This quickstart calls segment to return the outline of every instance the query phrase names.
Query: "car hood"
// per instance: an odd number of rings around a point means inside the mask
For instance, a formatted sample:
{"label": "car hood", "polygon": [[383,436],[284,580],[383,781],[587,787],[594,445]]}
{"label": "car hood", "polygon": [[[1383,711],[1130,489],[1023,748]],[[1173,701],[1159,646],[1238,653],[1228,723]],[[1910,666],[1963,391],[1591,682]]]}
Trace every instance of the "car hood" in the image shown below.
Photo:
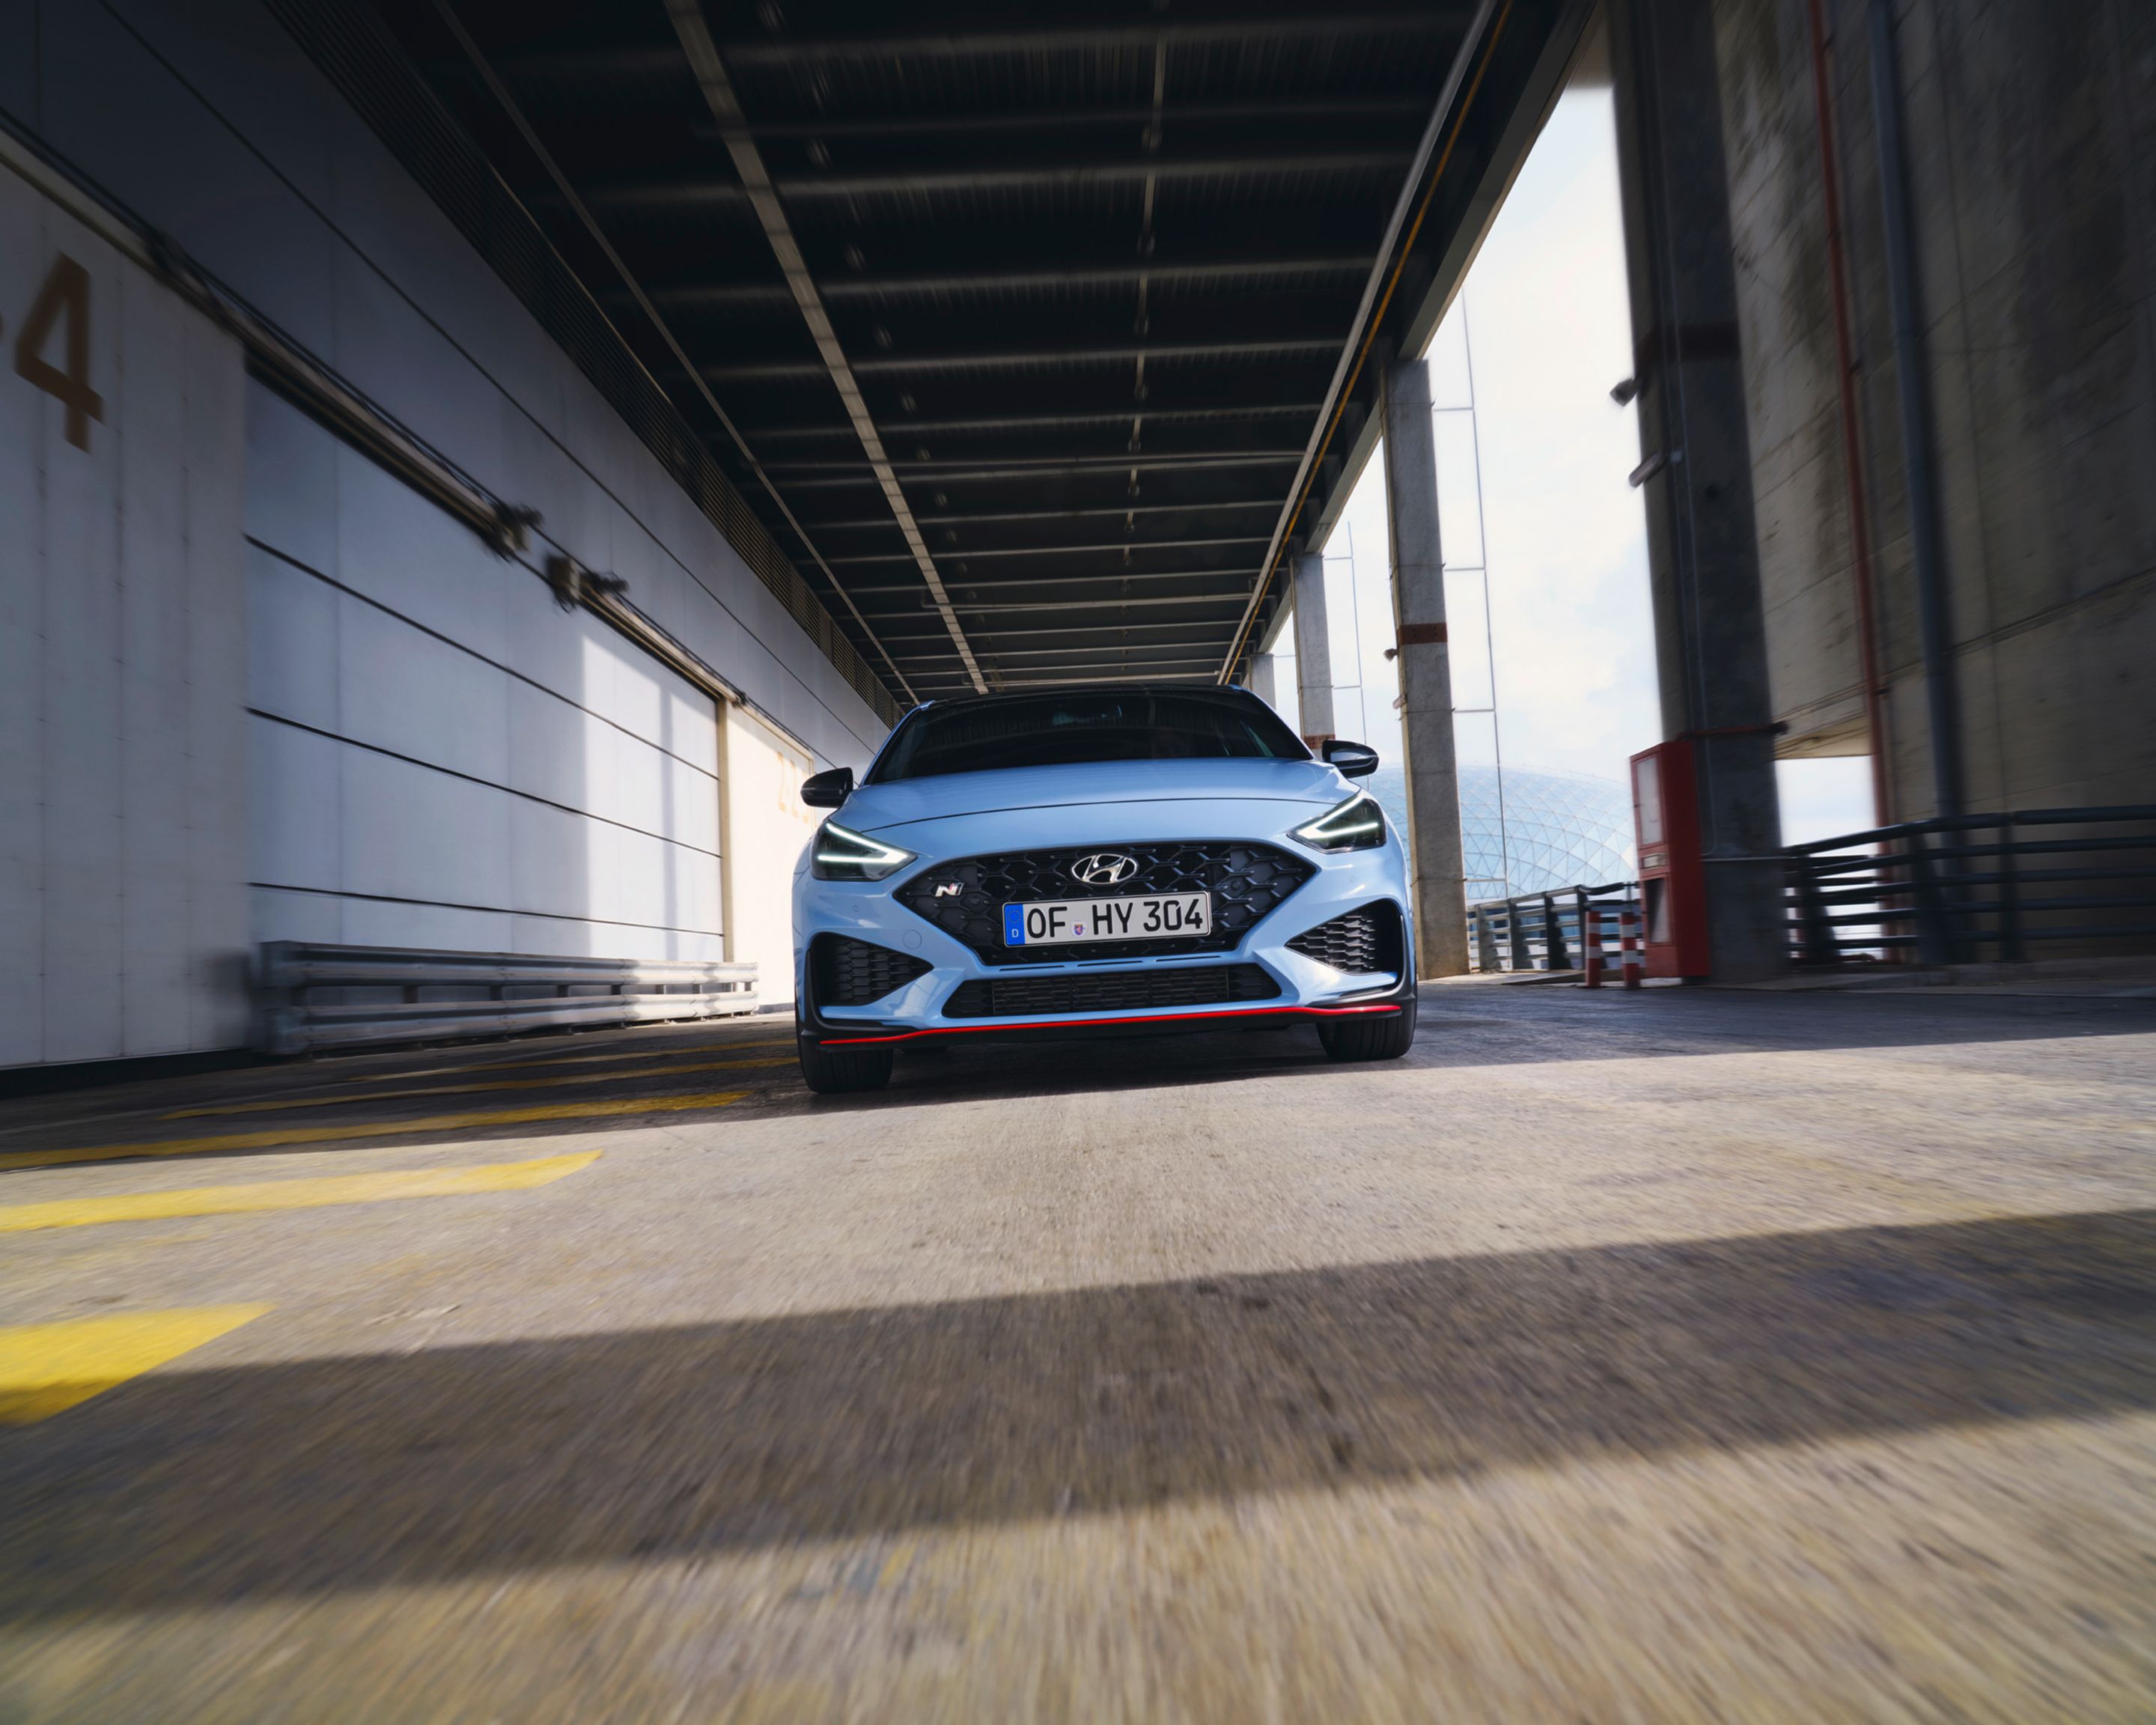
{"label": "car hood", "polygon": [[1330,766],[1317,761],[1177,760],[1102,762],[944,775],[865,786],[853,793],[835,818],[856,830],[878,831],[916,822],[1006,810],[1093,804],[1203,800],[1269,801],[1330,807],[1353,793],[1354,787]]}

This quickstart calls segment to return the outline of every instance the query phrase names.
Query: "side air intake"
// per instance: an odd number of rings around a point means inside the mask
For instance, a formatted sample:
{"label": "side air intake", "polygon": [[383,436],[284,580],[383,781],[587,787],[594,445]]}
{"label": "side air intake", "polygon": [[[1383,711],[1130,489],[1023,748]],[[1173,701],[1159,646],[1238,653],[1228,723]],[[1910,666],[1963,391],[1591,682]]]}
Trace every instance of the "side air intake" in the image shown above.
{"label": "side air intake", "polygon": [[1288,949],[1349,973],[1399,973],[1404,965],[1401,915],[1398,906],[1388,901],[1361,907],[1335,917],[1288,941]]}
{"label": "side air intake", "polygon": [[920,957],[847,937],[823,934],[811,945],[810,956],[817,1001],[826,1006],[864,1006],[880,999],[927,973],[933,967]]}

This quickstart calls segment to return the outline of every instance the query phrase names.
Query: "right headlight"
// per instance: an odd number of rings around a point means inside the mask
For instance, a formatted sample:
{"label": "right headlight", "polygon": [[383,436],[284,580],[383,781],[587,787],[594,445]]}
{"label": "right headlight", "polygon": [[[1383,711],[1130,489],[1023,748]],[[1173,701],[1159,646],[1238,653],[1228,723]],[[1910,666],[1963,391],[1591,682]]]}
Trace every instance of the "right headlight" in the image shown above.
{"label": "right headlight", "polygon": [[915,860],[916,853],[887,845],[839,824],[835,820],[827,820],[817,831],[811,854],[811,872],[814,878],[824,880],[880,881]]}
{"label": "right headlight", "polygon": [[1367,793],[1360,792],[1317,819],[1291,830],[1291,836],[1308,847],[1326,853],[1374,848],[1383,844],[1386,832],[1382,809]]}

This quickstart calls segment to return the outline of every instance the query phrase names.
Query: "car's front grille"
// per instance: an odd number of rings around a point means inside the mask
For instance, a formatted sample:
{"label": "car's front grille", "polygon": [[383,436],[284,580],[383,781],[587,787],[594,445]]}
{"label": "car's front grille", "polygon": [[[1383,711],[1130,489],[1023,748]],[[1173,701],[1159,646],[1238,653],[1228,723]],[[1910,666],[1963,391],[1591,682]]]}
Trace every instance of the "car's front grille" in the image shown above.
{"label": "car's front grille", "polygon": [[[1315,864],[1270,845],[1238,841],[1183,841],[999,854],[967,858],[931,866],[907,882],[896,894],[899,902],[968,946],[987,963],[997,965],[1232,950],[1249,930],[1316,874]],[[1006,903],[1093,899],[1199,891],[1212,894],[1213,933],[1173,939],[1058,944],[1051,948],[1005,946],[1002,909]],[[1087,886],[1074,878],[1071,865],[1105,853],[1132,860],[1137,869],[1113,886]]]}
{"label": "car's front grille", "polygon": [[1255,964],[1152,968],[1093,973],[1000,977],[968,981],[954,992],[942,1010],[947,1018],[978,1018],[1140,1010],[1265,999],[1277,997],[1279,987],[1269,973]]}
{"label": "car's front grille", "polygon": [[1397,906],[1387,901],[1348,911],[1294,937],[1286,943],[1289,949],[1348,973],[1398,973],[1403,966],[1400,912]]}
{"label": "car's front grille", "polygon": [[864,1005],[880,999],[933,968],[921,958],[850,937],[825,934],[815,938],[810,953],[817,1000],[822,1004],[842,1006]]}

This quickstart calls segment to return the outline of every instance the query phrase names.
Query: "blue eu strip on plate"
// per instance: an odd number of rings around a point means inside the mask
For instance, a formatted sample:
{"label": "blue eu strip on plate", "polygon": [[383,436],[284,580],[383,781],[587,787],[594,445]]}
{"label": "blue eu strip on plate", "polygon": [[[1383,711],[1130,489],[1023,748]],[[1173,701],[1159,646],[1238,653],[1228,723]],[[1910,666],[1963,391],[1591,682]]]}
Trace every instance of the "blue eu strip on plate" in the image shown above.
{"label": "blue eu strip on plate", "polygon": [[1024,907],[1021,904],[1011,903],[1004,906],[1006,945],[1019,945],[1025,943]]}

